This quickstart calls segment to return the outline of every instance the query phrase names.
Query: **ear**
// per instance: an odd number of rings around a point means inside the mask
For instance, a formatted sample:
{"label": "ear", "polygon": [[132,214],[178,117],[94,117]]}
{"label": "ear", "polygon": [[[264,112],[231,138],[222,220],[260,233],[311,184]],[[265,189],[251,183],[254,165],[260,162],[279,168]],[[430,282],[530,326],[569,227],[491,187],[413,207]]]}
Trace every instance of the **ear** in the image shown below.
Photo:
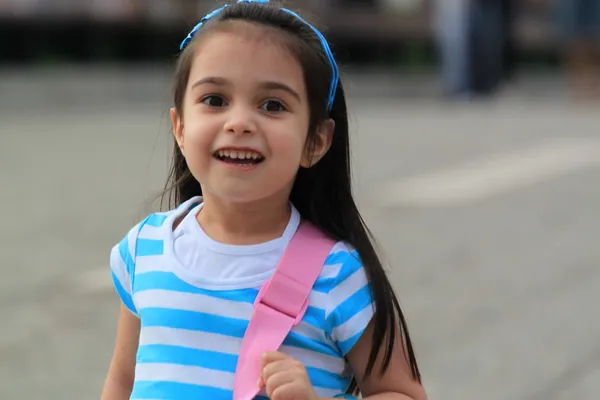
{"label": "ear", "polygon": [[331,146],[333,138],[333,134],[335,129],[335,122],[331,119],[327,119],[321,123],[317,128],[313,146],[307,146],[301,161],[300,165],[305,168],[309,168],[317,164],[329,150]]}
{"label": "ear", "polygon": [[170,113],[173,131],[175,139],[183,154],[184,148],[184,142],[183,131],[184,127],[181,119],[175,108],[171,108]]}

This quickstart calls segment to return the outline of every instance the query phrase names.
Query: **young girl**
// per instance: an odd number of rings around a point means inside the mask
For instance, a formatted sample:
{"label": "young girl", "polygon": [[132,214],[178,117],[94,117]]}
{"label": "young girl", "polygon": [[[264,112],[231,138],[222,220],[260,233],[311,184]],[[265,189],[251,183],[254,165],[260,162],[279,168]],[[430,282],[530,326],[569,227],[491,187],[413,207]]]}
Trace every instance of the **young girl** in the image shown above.
{"label": "young girl", "polygon": [[292,329],[277,352],[264,353],[260,364],[259,397],[277,400],[312,400],[328,398],[351,398],[360,391],[366,399],[426,399],[403,314],[352,197],[346,102],[337,67],[327,42],[317,30],[291,11],[263,1],[241,1],[208,14],[184,41],[175,74],[172,120],[175,140],[173,163],[167,187],[174,210],[150,215],[131,230],[111,252],[111,267],[115,287],[122,301],[115,349],[102,396],[102,400],[148,399],[232,399],[237,358],[258,291],[271,275],[302,220],[309,221],[336,242],[325,262],[310,294],[308,307],[300,323]]}

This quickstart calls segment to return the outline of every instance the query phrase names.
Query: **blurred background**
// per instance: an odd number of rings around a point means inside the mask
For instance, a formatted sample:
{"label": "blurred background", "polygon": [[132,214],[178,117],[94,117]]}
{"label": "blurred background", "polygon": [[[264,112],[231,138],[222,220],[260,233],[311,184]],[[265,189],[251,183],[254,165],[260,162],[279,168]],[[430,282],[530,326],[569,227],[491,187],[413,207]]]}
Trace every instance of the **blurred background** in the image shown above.
{"label": "blurred background", "polygon": [[[408,318],[430,399],[459,400],[594,400],[600,397],[600,317],[595,305],[600,304],[600,124],[598,34],[600,30],[600,0],[301,0],[287,2],[326,30],[341,64],[350,107],[356,199],[379,243]],[[110,248],[141,218],[157,207],[156,196],[164,183],[171,140],[169,131],[170,77],[180,42],[199,18],[218,6],[214,1],[165,0],[0,0],[0,269],[0,400],[98,400],[112,351],[119,302],[111,286],[108,263]]]}

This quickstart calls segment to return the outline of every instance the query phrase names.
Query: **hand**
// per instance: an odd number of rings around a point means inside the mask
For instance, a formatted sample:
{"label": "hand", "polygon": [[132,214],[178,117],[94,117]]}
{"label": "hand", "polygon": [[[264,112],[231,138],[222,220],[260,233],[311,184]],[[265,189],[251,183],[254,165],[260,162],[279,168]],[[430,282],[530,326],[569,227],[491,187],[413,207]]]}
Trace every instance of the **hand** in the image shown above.
{"label": "hand", "polygon": [[271,400],[319,400],[310,381],[304,365],[295,359],[281,352],[269,352],[264,354],[261,360],[261,365],[262,375],[258,384],[261,389],[266,387],[266,393]]}

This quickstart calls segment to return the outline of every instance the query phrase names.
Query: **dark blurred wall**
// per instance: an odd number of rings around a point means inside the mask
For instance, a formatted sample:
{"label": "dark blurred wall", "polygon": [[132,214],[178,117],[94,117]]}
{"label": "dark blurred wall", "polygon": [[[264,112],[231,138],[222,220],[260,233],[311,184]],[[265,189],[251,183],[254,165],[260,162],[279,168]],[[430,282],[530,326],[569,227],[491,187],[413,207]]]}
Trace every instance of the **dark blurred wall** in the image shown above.
{"label": "dark blurred wall", "polygon": [[[90,11],[76,8],[69,14],[69,0],[61,0],[63,7],[60,13],[51,8],[37,8],[37,12],[16,17],[6,6],[0,7],[0,63],[33,63],[118,61],[129,62],[171,62],[178,50],[179,43],[195,20],[215,4],[211,1],[169,0],[128,0],[124,3],[131,4],[125,17],[117,18],[114,9],[104,10],[101,18],[90,15]],[[327,29],[327,35],[332,41],[339,61],[346,64],[431,65],[437,63],[436,46],[430,20],[430,0],[423,0],[419,9],[403,15],[385,9],[385,3],[380,0],[292,0],[293,6],[309,10]],[[506,71],[510,71],[518,59],[536,53],[536,44],[525,49],[519,48],[519,41],[506,40],[505,53]],[[544,57],[553,49],[541,48],[540,54]],[[109,5],[99,0],[94,12],[99,12],[98,4]],[[48,2],[36,0],[27,1],[43,4]],[[511,13],[516,14],[518,9],[513,6]],[[77,0],[75,4],[85,4],[81,0]],[[514,24],[509,28],[515,33]],[[109,0],[115,4],[120,0]]]}

